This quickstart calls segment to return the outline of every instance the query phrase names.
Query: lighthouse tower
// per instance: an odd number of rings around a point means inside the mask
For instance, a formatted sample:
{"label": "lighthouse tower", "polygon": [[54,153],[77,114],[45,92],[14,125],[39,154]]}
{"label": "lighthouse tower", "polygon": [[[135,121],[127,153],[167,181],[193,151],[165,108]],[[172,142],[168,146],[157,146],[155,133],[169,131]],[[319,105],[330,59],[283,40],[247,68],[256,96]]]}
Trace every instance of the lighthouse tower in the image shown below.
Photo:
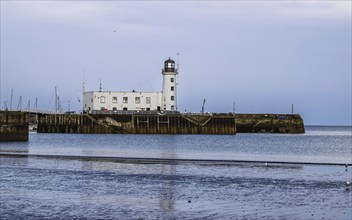
{"label": "lighthouse tower", "polygon": [[177,111],[177,80],[176,75],[177,77],[178,71],[176,67],[175,69],[175,61],[174,61],[169,58],[169,59],[164,62],[164,68],[162,71],[163,78],[162,97],[162,104],[161,108],[162,110],[166,110]]}

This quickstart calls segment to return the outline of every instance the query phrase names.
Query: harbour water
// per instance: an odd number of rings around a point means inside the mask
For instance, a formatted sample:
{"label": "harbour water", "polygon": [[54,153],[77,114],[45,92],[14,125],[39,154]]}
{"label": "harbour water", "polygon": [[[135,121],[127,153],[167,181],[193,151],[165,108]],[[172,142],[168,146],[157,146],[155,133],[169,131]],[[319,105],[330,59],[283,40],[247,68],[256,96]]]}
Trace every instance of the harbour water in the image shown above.
{"label": "harbour water", "polygon": [[[70,219],[74,218],[85,219],[352,219],[352,187],[344,185],[347,180],[352,181],[352,167],[344,164],[352,164],[352,127],[306,127],[306,134],[247,134],[227,135],[120,135],[44,134],[30,133],[28,142],[0,143],[0,216],[4,219],[40,219],[47,218]],[[172,163],[146,162],[143,158],[183,160],[188,158],[189,163]],[[119,160],[104,160],[100,157],[123,158],[141,158],[140,162]],[[32,155],[63,155],[63,157],[17,156],[6,156],[5,153]],[[217,161],[233,161],[230,163],[217,163]],[[244,163],[235,161],[256,161]],[[323,165],[328,163],[337,165]]]}

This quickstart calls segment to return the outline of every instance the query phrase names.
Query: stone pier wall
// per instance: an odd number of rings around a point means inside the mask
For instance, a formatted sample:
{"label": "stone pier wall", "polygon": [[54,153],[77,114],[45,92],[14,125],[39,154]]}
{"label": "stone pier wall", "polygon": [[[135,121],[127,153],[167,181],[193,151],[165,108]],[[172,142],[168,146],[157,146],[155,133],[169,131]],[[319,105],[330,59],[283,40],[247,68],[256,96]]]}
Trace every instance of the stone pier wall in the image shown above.
{"label": "stone pier wall", "polygon": [[236,114],[235,119],[236,117],[236,128],[238,133],[305,133],[304,124],[303,120],[299,114]]}
{"label": "stone pier wall", "polygon": [[38,133],[110,133],[133,134],[236,134],[236,129],[234,115],[230,114],[200,115],[195,114],[181,115],[160,115],[156,114],[152,115],[126,114],[128,115],[108,114],[63,114],[61,115],[40,115],[38,119]]}
{"label": "stone pier wall", "polygon": [[43,115],[38,115],[38,133],[109,133],[132,134],[227,134],[246,133],[305,133],[304,124],[300,115],[294,114],[223,114],[217,113],[215,114],[187,114],[165,115],[155,114],[151,115],[141,114],[73,114]]}
{"label": "stone pier wall", "polygon": [[13,111],[0,111],[0,141],[28,141],[28,115],[25,113]]}

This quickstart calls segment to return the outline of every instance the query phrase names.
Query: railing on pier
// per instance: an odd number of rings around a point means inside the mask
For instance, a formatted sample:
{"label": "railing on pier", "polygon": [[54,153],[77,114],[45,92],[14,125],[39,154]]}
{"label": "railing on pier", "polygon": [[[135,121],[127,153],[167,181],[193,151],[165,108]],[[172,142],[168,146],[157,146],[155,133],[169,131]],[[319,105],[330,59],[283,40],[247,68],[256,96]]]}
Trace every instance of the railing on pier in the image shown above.
{"label": "railing on pier", "polygon": [[13,109],[6,109],[6,111],[11,112],[21,112],[33,114],[65,114],[62,112],[57,112],[48,110],[38,109],[23,109],[19,110]]}

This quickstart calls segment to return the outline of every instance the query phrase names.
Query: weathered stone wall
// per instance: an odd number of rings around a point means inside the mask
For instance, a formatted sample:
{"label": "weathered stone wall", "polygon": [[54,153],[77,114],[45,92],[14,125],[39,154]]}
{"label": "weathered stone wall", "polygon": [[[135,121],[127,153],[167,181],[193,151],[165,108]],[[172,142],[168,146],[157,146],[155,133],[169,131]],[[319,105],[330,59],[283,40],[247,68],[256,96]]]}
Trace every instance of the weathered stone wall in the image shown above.
{"label": "weathered stone wall", "polygon": [[245,133],[305,133],[303,119],[299,115],[287,114],[210,114],[202,115],[196,114],[160,115],[128,114],[124,115],[112,114],[77,114],[63,115],[40,115],[38,119],[38,133],[111,133],[134,134],[226,134]]}
{"label": "weathered stone wall", "polygon": [[21,112],[7,111],[0,111],[0,141],[28,141],[28,118],[27,114]]}
{"label": "weathered stone wall", "polygon": [[296,114],[236,114],[235,119],[236,117],[236,127],[237,133],[305,133],[304,123],[300,115]]}
{"label": "weathered stone wall", "polygon": [[236,130],[234,116],[229,114],[225,115],[140,115],[136,114],[122,115],[112,114],[107,115],[103,114],[99,115],[85,114],[72,114],[70,115],[40,115],[38,118],[38,133],[111,133],[134,134],[235,134]]}

